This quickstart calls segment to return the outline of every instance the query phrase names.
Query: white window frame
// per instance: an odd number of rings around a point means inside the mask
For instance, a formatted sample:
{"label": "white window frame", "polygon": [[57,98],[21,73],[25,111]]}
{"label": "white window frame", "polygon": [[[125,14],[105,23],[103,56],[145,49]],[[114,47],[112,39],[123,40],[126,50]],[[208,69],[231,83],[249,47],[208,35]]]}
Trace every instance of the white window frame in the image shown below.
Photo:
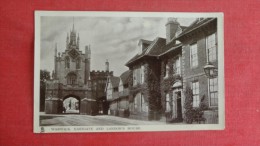
{"label": "white window frame", "polygon": [[[219,78],[216,77],[208,79],[208,84],[209,82],[208,86],[209,98],[209,106],[212,107],[217,107],[218,105],[218,79]],[[214,103],[216,104],[212,104],[212,99],[213,101],[212,97],[213,97],[212,95],[214,95],[214,99],[215,100]]]}
{"label": "white window frame", "polygon": [[193,104],[192,102],[193,107],[199,107],[200,102],[199,91],[199,81],[194,81],[193,83],[192,81],[192,85],[191,88],[192,86],[193,100]]}
{"label": "white window frame", "polygon": [[165,74],[164,78],[168,78],[169,76],[169,72],[170,68],[168,60],[165,65]]}
{"label": "white window frame", "polygon": [[133,84],[134,86],[137,85],[137,79],[136,75],[137,71],[135,68],[133,71]]}
{"label": "white window frame", "polygon": [[136,96],[134,99],[134,110],[135,112],[138,108],[138,101],[136,100],[138,100]]}
{"label": "white window frame", "polygon": [[198,48],[197,43],[193,43],[195,44],[191,44],[190,47],[190,67],[193,68],[197,67],[198,65]]}
{"label": "white window frame", "polygon": [[217,42],[216,35],[217,37],[216,33],[214,33],[206,37],[206,47],[207,59],[209,62],[213,62],[217,60]]}
{"label": "white window frame", "polygon": [[174,74],[179,75],[181,74],[181,60],[180,56],[178,56],[173,65],[174,71],[173,75]]}
{"label": "white window frame", "polygon": [[142,65],[140,69],[141,70],[140,73],[140,78],[141,80],[140,81],[142,85],[144,82],[144,66]]}
{"label": "white window frame", "polygon": [[167,93],[165,97],[166,97],[166,101],[165,99],[166,103],[165,111],[166,110],[167,111],[171,111],[171,107],[170,102],[171,102],[169,93]]}

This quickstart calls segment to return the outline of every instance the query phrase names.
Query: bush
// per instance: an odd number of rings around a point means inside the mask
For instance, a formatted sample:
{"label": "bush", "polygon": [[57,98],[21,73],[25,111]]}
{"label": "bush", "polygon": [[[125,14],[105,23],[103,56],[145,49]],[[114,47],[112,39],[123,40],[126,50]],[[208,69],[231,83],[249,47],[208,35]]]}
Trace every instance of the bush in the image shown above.
{"label": "bush", "polygon": [[188,86],[186,86],[185,98],[186,96],[184,106],[185,110],[184,115],[185,113],[185,117],[184,119],[186,123],[190,124],[194,121],[201,122],[199,121],[203,120],[202,115],[203,117],[203,111],[207,109],[208,109],[208,107],[206,103],[204,102],[205,98],[205,95],[203,95],[202,99],[201,97],[200,103],[198,108],[193,108],[192,104],[193,102],[193,96],[192,89]]}

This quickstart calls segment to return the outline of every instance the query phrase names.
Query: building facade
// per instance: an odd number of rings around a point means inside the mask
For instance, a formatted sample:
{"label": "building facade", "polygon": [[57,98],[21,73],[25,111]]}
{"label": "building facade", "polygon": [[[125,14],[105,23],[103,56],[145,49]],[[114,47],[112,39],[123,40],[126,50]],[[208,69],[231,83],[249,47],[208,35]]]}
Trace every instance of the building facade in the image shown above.
{"label": "building facade", "polygon": [[166,25],[166,39],[162,38],[157,38],[153,41],[149,41],[141,39],[138,44],[139,48],[139,53],[127,62],[126,64],[132,72],[132,78],[129,83],[129,94],[130,92],[129,104],[130,116],[138,119],[159,120],[165,117],[167,122],[181,122],[185,117],[185,110],[184,106],[185,102],[185,89],[188,85],[193,90],[193,108],[198,108],[202,102],[208,106],[203,115],[206,120],[206,123],[217,123],[218,117],[217,107],[218,99],[218,95],[217,88],[218,84],[217,73],[213,76],[207,77],[204,70],[205,66],[209,64],[215,66],[217,69],[217,35],[216,18],[201,18],[196,20],[188,27],[181,26],[177,20],[170,18]]}
{"label": "building facade", "polygon": [[187,86],[192,89],[193,95],[193,102],[192,104],[193,108],[198,108],[202,104],[206,105],[206,109],[204,112],[204,116],[206,120],[205,123],[218,123],[218,77],[217,72],[213,72],[212,76],[208,77],[205,73],[204,69],[206,65],[213,65],[216,69],[218,66],[218,49],[217,43],[218,45],[217,38],[217,18],[205,18],[203,19],[198,19],[191,24],[191,26],[186,29],[178,38],[183,44],[182,54],[183,58],[183,86],[184,84],[183,90],[187,89]]}
{"label": "building facade", "polygon": [[106,96],[105,87],[106,87],[107,77],[109,76],[113,76],[113,72],[108,70],[108,60],[106,63],[106,70],[104,71],[92,71],[90,72],[91,88],[92,94],[92,98],[96,99],[98,106],[99,115],[100,114],[108,114],[108,104]]}
{"label": "building facade", "polygon": [[[91,85],[89,81],[90,73],[90,61],[91,51],[89,46],[85,46],[85,55],[80,49],[80,40],[79,33],[77,37],[77,34],[73,23],[73,27],[69,35],[67,35],[65,51],[61,53],[57,53],[57,44],[55,48],[54,63],[54,70],[52,76],[52,80],[47,81],[46,90],[45,113],[62,113],[63,105],[63,101],[68,98],[72,97],[76,98],[79,102],[79,107],[81,107],[87,99],[92,99],[91,92]],[[83,111],[83,108],[80,108],[80,113],[85,113],[88,111]]]}
{"label": "building facade", "polygon": [[73,27],[69,34],[67,34],[65,51],[61,53],[57,53],[57,44],[55,48],[54,63],[54,70],[52,74],[52,79],[48,81],[46,85],[45,104],[45,113],[49,114],[53,114],[62,113],[63,109],[63,101],[70,97],[76,98],[78,101],[77,103],[80,114],[88,114],[92,115],[103,114],[107,114],[108,109],[108,105],[105,92],[106,82],[108,76],[113,76],[113,72],[109,70],[109,63],[107,60],[105,63],[105,71],[90,71],[91,57],[91,52],[90,45],[85,47],[85,55],[80,49],[80,38],[75,29],[73,23]]}
{"label": "building facade", "polygon": [[108,77],[107,84],[106,92],[107,94],[107,99],[109,102],[109,111],[110,115],[113,115],[123,117],[129,117],[130,113],[129,112],[129,81],[131,73],[131,71],[129,70],[121,74],[120,77],[114,77],[112,76]]}
{"label": "building facade", "polygon": [[108,76],[106,86],[105,93],[106,91],[107,100],[109,104],[109,114],[111,115],[118,116],[118,104],[117,100],[119,97],[119,86],[120,78],[118,77],[112,76]]}

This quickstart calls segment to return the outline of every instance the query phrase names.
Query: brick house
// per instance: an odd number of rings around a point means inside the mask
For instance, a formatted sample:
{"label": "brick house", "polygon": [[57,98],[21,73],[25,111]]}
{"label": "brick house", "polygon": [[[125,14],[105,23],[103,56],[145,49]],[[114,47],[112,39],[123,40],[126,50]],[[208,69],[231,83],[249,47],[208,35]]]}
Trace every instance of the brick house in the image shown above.
{"label": "brick house", "polygon": [[160,62],[157,56],[164,50],[162,50],[166,43],[166,39],[157,37],[154,41],[149,41],[141,39],[138,44],[139,48],[139,53],[127,62],[126,64],[132,72],[131,78],[129,84],[130,95],[129,102],[130,117],[138,119],[149,120],[159,120],[162,110],[160,91],[160,72],[161,74],[160,67]]}
{"label": "brick house", "polygon": [[[217,28],[217,18],[200,18],[195,21],[186,29],[179,35],[177,39],[183,44],[182,50],[183,76],[183,89],[185,90],[187,85],[191,88],[193,92],[193,102],[192,104],[194,108],[199,107],[201,101],[207,106],[208,110],[204,111],[204,116],[206,119],[206,123],[218,123],[218,84],[217,71],[210,78],[205,75],[204,68],[208,63],[218,68],[218,63]],[[202,97],[205,99],[202,101]]]}
{"label": "brick house", "polygon": [[182,86],[181,57],[182,45],[176,40],[176,36],[182,33],[182,32],[186,27],[182,26],[174,19],[169,19],[166,25],[166,39],[162,38],[157,38],[153,41],[149,41],[141,39],[138,44],[141,51],[126,64],[133,72],[133,82],[129,92],[132,93],[132,100],[130,108],[130,116],[135,115],[135,118],[141,117],[141,119],[158,120],[162,117],[167,113],[169,118],[177,118],[182,119],[182,105],[183,103],[181,99],[182,91]]}
{"label": "brick house", "polygon": [[206,119],[206,123],[216,123],[217,116],[217,76],[208,79],[204,71],[205,65],[209,63],[217,67],[217,61],[216,18],[211,18],[197,19],[188,27],[181,26],[176,19],[169,18],[166,27],[166,39],[162,38],[157,38],[153,41],[149,41],[141,39],[138,44],[139,48],[139,53],[127,62],[126,64],[132,72],[132,77],[129,84],[130,96],[129,101],[130,117],[140,119],[157,120],[166,117],[166,121],[173,122],[179,122],[183,120],[184,116],[185,89],[187,85],[191,87],[193,91],[193,108],[199,107],[202,97],[204,97],[204,101],[208,106],[210,110],[204,111],[204,116]]}

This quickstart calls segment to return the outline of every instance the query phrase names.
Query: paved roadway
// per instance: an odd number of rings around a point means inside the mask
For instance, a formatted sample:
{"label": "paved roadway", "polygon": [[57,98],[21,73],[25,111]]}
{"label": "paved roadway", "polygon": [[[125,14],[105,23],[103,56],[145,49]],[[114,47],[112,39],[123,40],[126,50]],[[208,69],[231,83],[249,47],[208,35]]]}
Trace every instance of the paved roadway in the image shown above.
{"label": "paved roadway", "polygon": [[163,125],[166,123],[162,121],[144,121],[131,119],[118,117],[107,115],[103,115],[93,116],[87,115],[71,114],[51,115],[47,115],[43,113],[41,113],[40,116],[40,126],[95,126],[118,125],[116,126],[123,125]]}

